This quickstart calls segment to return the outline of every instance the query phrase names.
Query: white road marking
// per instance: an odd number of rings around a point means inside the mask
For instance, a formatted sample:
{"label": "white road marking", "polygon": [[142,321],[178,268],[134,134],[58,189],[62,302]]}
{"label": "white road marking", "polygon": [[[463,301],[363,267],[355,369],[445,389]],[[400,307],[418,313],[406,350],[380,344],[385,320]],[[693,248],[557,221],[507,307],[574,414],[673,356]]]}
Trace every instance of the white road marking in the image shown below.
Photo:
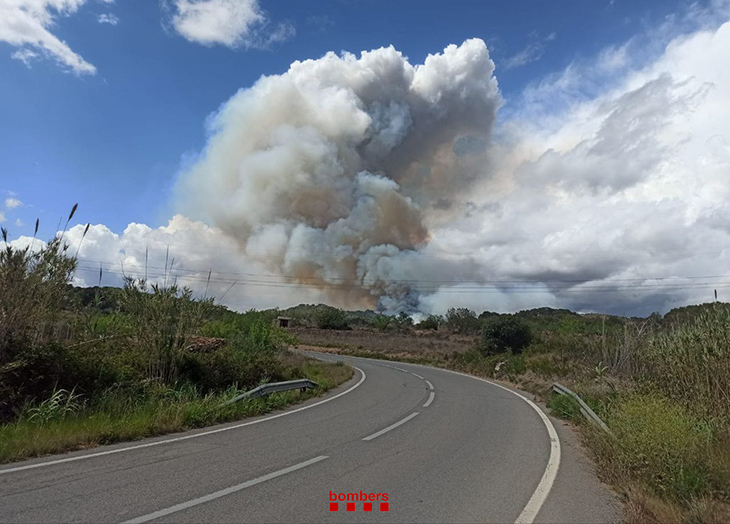
{"label": "white road marking", "polygon": [[189,501],[185,502],[145,515],[127,521],[122,524],[137,524],[147,522],[165,516],[220,498],[272,479],[295,471],[329,458],[326,456],[319,456],[298,464],[242,483]]}
{"label": "white road marking", "polygon": [[[559,469],[561,458],[561,449],[559,437],[552,423],[542,410],[533,402],[523,395],[513,390],[494,382],[468,374],[446,369],[417,364],[408,364],[415,366],[452,373],[475,379],[500,388],[521,398],[538,414],[546,428],[550,441],[550,454],[542,477],[531,497],[516,520],[515,524],[532,524],[551,491]],[[365,360],[378,361],[378,359],[372,359],[364,357],[348,357],[352,358],[361,358]]]}
{"label": "white road marking", "polygon": [[422,376],[412,372],[410,373],[420,379],[425,380]]}
{"label": "white road marking", "polygon": [[433,385],[430,381],[426,380],[425,381],[427,384],[429,388],[429,389],[434,390],[434,386]]}
{"label": "white road marking", "polygon": [[364,441],[369,441],[374,439],[396,428],[410,420],[419,414],[418,412],[414,412],[403,419],[369,436],[362,439]]}
{"label": "white road marking", "polygon": [[237,429],[286,416],[296,413],[327,403],[353,391],[365,381],[366,375],[363,370],[357,367],[353,366],[361,375],[361,379],[354,385],[345,391],[321,401],[288,411],[260,419],[217,429],[189,435],[121,448],[78,456],[44,462],[12,468],[0,470],[0,475],[65,463],[130,451],[197,438],[209,435]]}
{"label": "white road marking", "polygon": [[542,477],[531,497],[516,520],[514,524],[532,524],[537,516],[540,510],[547,498],[551,490],[558,473],[561,457],[561,448],[558,435],[554,427],[549,419],[541,409],[533,402],[523,395],[511,389],[497,383],[482,378],[467,374],[450,370],[444,369],[442,371],[461,375],[485,382],[500,388],[517,396],[530,405],[540,417],[546,428],[550,439],[550,453],[547,464]]}
{"label": "white road marking", "polygon": [[435,397],[435,395],[434,391],[431,391],[429,395],[429,397],[425,404],[424,403],[423,407],[428,407],[433,401]]}

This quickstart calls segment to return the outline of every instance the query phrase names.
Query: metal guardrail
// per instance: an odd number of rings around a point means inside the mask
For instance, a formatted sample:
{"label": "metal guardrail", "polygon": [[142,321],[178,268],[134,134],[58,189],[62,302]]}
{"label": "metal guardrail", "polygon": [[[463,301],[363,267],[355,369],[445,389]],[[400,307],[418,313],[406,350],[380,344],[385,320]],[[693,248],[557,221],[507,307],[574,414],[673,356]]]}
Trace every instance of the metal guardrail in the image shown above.
{"label": "metal guardrail", "polygon": [[303,392],[307,389],[312,389],[318,387],[318,384],[308,379],[297,379],[299,380],[294,380],[275,383],[264,384],[231,399],[221,404],[219,407],[225,406],[250,397],[260,397],[267,396],[272,393],[290,390],[298,389]]}
{"label": "metal guardrail", "polygon": [[580,411],[585,418],[591,422],[596,424],[604,431],[610,434],[611,432],[609,428],[583,400],[575,393],[566,387],[556,382],[552,386],[552,391],[562,395],[567,395],[575,399],[579,405]]}

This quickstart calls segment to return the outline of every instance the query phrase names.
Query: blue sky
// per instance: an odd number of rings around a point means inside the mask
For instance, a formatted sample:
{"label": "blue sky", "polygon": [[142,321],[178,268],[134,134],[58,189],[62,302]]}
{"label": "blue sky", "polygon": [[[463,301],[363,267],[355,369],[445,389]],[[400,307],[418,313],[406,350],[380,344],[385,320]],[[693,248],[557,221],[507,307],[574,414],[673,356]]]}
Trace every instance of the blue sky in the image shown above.
{"label": "blue sky", "polygon": [[[17,48],[0,41],[0,191],[15,193],[26,205],[12,211],[12,219],[20,218],[26,226],[11,225],[13,235],[28,234],[35,217],[40,217],[46,234],[74,202],[80,202],[79,221],[105,224],[117,232],[133,221],[155,226],[165,223],[171,214],[170,193],[182,161],[205,145],[205,118],[242,87],[248,87],[262,75],[283,73],[292,61],[319,57],[329,50],[358,52],[392,44],[414,63],[421,63],[425,56],[471,37],[484,38],[497,65],[496,76],[507,105],[529,84],[611,44],[619,43],[657,23],[682,4],[667,0],[564,1],[542,2],[526,0],[504,2],[335,0],[293,2],[262,0],[260,6],[273,24],[289,23],[297,34],[266,49],[201,45],[177,35],[168,18],[171,6],[144,0],[117,0],[113,3],[86,2],[75,13],[57,17],[51,32],[96,68],[96,74],[73,74],[52,59],[38,59],[26,64],[10,56]],[[97,22],[101,14],[113,14],[118,20],[116,26]]]}

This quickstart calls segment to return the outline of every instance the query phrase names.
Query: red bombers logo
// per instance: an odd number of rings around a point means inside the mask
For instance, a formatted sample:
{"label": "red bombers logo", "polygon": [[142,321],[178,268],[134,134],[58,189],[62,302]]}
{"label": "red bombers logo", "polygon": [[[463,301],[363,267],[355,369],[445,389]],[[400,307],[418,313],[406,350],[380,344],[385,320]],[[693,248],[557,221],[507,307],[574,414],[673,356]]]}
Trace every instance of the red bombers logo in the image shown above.
{"label": "red bombers logo", "polygon": [[383,512],[389,511],[389,497],[387,493],[366,493],[362,491],[358,493],[337,493],[330,490],[329,497],[330,511],[339,512],[340,502],[344,502],[343,506],[347,512],[359,510],[370,512],[376,508]]}

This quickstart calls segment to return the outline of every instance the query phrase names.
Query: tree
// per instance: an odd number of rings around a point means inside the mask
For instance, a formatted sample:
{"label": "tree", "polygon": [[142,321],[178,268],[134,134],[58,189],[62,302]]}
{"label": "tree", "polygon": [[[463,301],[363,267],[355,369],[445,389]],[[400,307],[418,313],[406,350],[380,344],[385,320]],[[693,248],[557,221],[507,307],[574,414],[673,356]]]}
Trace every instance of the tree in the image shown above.
{"label": "tree", "polygon": [[429,330],[439,330],[439,325],[443,323],[444,319],[439,315],[430,315],[424,319],[416,325],[416,329]]}
{"label": "tree", "polygon": [[403,311],[401,312],[400,312],[397,318],[398,325],[401,327],[410,327],[413,325],[413,321],[409,314]]}
{"label": "tree", "polygon": [[490,319],[486,322],[484,332],[485,341],[484,352],[487,354],[495,354],[510,351],[515,354],[521,353],[530,343],[533,337],[529,325],[520,319],[510,315],[502,315]]}
{"label": "tree", "polygon": [[349,322],[346,313],[340,309],[328,306],[324,306],[320,310],[316,312],[315,319],[317,326],[321,329],[325,329],[344,330],[349,329]]}
{"label": "tree", "polygon": [[467,308],[451,308],[447,311],[446,318],[446,326],[452,331],[456,333],[464,333],[466,334],[477,333],[479,329],[479,322],[475,312]]}

